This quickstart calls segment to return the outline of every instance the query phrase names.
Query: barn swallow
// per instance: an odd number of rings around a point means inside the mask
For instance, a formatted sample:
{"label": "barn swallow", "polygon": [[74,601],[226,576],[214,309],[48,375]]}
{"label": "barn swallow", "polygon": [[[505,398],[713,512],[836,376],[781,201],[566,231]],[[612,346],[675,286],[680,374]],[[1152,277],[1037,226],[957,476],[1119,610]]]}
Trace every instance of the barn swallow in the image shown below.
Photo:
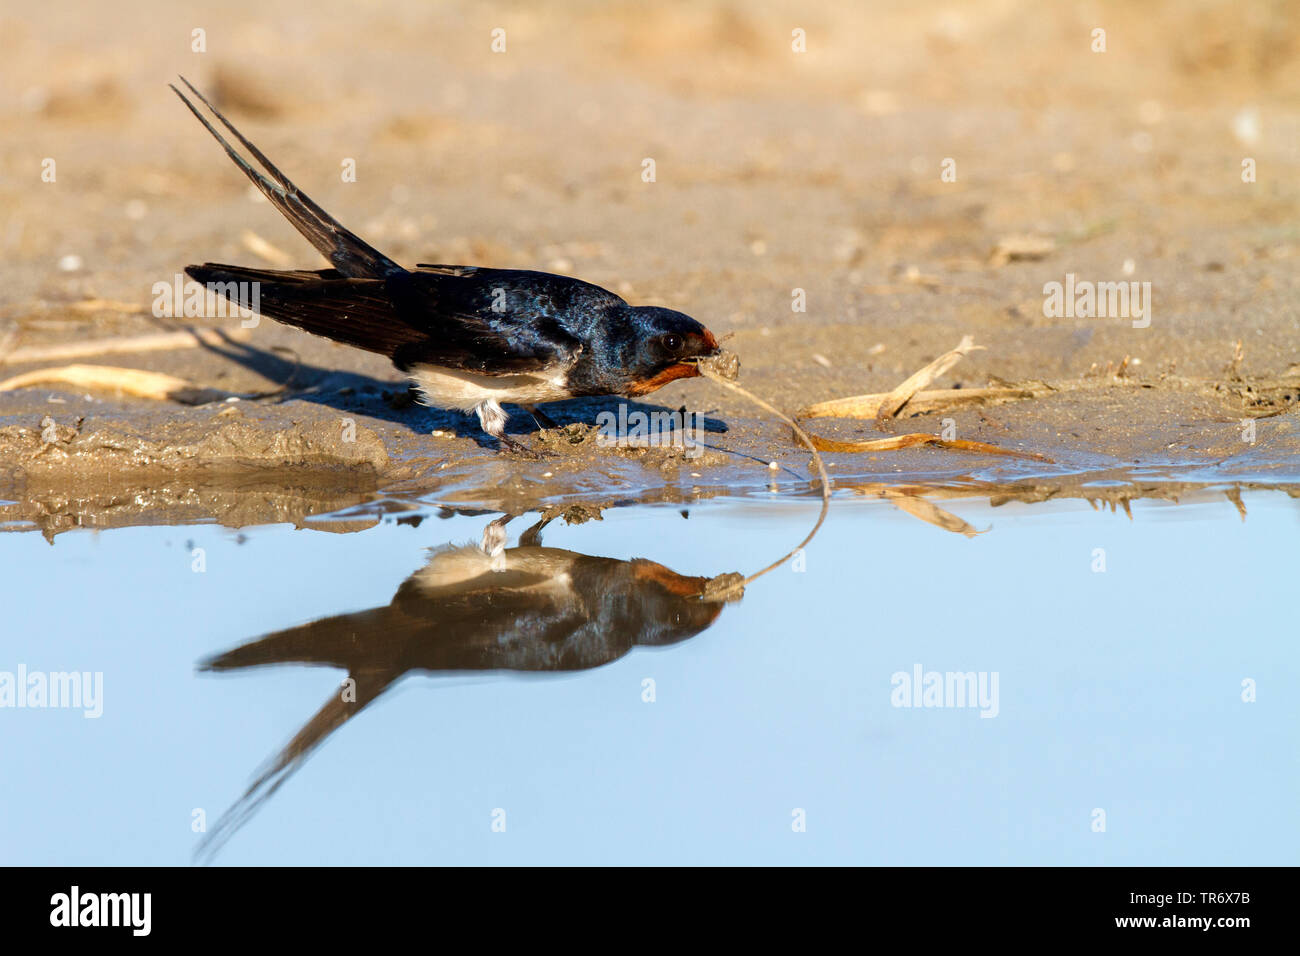
{"label": "barn swallow", "polygon": [[188,81],[180,79],[263,169],[262,173],[236,151],[202,112],[173,84],[173,90],[256,187],[334,267],[316,271],[278,271],[210,263],[186,266],[186,274],[246,309],[255,302],[258,312],[279,322],[387,357],[414,381],[428,406],[476,413],[483,430],[502,445],[529,453],[505,434],[507,416],[501,403],[519,404],[537,416],[535,405],[582,396],[644,396],[675,380],[700,375],[696,363],[721,351],[710,330],[686,314],[660,307],[631,306],[615,293],[577,279],[535,271],[419,263],[412,271],[402,267],[352,233],[299,190]]}
{"label": "barn swallow", "polygon": [[481,544],[446,545],[432,550],[430,560],[403,582],[388,605],[325,618],[263,636],[200,663],[200,671],[222,672],[276,664],[324,665],[347,671],[352,693],[334,692],[206,835],[197,855],[210,857],[301,765],[326,738],[409,673],[572,672],[598,667],[623,657],[637,646],[669,646],[697,635],[713,624],[726,602],[700,597],[709,578],[684,576],[646,559],[621,560],[544,547],[540,535],[544,520],[522,534],[516,548],[506,548],[501,518],[485,528]]}

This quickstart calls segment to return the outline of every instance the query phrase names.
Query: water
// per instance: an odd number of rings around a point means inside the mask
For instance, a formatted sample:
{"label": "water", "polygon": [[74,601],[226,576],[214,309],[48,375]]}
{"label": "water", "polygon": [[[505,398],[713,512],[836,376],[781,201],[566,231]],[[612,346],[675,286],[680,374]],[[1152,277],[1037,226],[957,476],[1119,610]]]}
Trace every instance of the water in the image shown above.
{"label": "water", "polygon": [[[816,517],[813,499],[723,499],[680,508],[642,505],[604,511],[603,521],[547,524],[537,546],[518,547],[536,514],[511,520],[497,562],[478,547],[493,515],[440,515],[430,503],[352,534],[267,526],[236,532],[209,524],[60,534],[51,545],[34,532],[0,535],[7,625],[0,672],[102,672],[101,716],[74,709],[0,707],[6,782],[0,804],[0,861],[13,864],[468,864],[472,863],[1295,864],[1300,844],[1294,596],[1298,503],[1280,491],[1246,493],[1246,520],[1224,495],[1208,491],[1180,504],[1137,500],[1131,518],[1072,499],[995,507],[975,498],[936,502],[984,533],[971,537],[939,529],[881,499],[842,497],[803,558],[752,583],[740,602],[702,606],[685,577],[754,571],[798,543]],[[974,706],[919,706],[901,681],[916,670],[975,674]],[[344,702],[343,668],[295,663],[207,671],[202,663],[230,651],[231,664],[313,659],[351,666],[358,703]],[[266,634],[312,622],[312,629],[239,652]],[[299,731],[299,759],[278,770],[274,759]]]}

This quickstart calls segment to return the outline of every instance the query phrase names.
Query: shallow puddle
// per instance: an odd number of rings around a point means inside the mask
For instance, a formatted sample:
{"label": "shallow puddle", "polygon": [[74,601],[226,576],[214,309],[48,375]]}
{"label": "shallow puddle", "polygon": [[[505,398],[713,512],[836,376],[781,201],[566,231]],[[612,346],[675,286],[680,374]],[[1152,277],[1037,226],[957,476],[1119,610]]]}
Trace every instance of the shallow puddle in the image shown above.
{"label": "shallow puddle", "polygon": [[1300,652],[1294,634],[1298,502],[1281,491],[1248,491],[1238,501],[1210,488],[1175,503],[1137,499],[1128,514],[1075,499],[1036,502],[840,495],[810,548],[727,603],[699,599],[704,580],[728,572],[752,573],[795,546],[816,518],[817,500],[776,495],[615,508],[582,523],[447,512],[427,501],[386,499],[381,508],[346,509],[303,530],[280,524],[234,531],[211,524],[128,527],[96,532],[0,534],[7,627],[0,664],[5,773],[0,855],[6,863],[255,864],[503,863],[1288,864],[1297,844]]}

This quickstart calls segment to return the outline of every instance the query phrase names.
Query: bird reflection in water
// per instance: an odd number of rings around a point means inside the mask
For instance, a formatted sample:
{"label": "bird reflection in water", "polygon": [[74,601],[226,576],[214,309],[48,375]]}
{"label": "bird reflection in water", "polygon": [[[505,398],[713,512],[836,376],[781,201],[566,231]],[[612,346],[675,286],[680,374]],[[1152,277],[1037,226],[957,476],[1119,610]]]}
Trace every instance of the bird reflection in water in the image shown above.
{"label": "bird reflection in water", "polygon": [[209,859],[294,772],[329,735],[409,673],[564,672],[587,670],[615,661],[635,647],[673,645],[700,633],[716,621],[725,601],[702,596],[711,578],[685,576],[646,559],[619,560],[542,546],[543,520],[523,533],[516,547],[506,548],[505,517],[488,524],[478,544],[434,548],[428,563],[405,580],[387,606],[324,618],[264,636],[200,663],[201,671],[228,671],[274,664],[328,665],[348,672],[339,689],[270,762],[200,843],[195,855]]}

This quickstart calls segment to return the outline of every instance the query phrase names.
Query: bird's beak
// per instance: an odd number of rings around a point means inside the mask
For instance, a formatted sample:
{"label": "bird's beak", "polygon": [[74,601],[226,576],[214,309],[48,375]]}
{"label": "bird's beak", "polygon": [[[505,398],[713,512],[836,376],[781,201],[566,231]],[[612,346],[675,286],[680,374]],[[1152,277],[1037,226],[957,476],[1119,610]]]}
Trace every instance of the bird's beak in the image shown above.
{"label": "bird's beak", "polygon": [[702,334],[702,345],[708,350],[700,354],[682,360],[681,364],[695,365],[703,359],[713,357],[717,355],[721,352],[721,348],[715,336],[709,330],[705,329]]}

